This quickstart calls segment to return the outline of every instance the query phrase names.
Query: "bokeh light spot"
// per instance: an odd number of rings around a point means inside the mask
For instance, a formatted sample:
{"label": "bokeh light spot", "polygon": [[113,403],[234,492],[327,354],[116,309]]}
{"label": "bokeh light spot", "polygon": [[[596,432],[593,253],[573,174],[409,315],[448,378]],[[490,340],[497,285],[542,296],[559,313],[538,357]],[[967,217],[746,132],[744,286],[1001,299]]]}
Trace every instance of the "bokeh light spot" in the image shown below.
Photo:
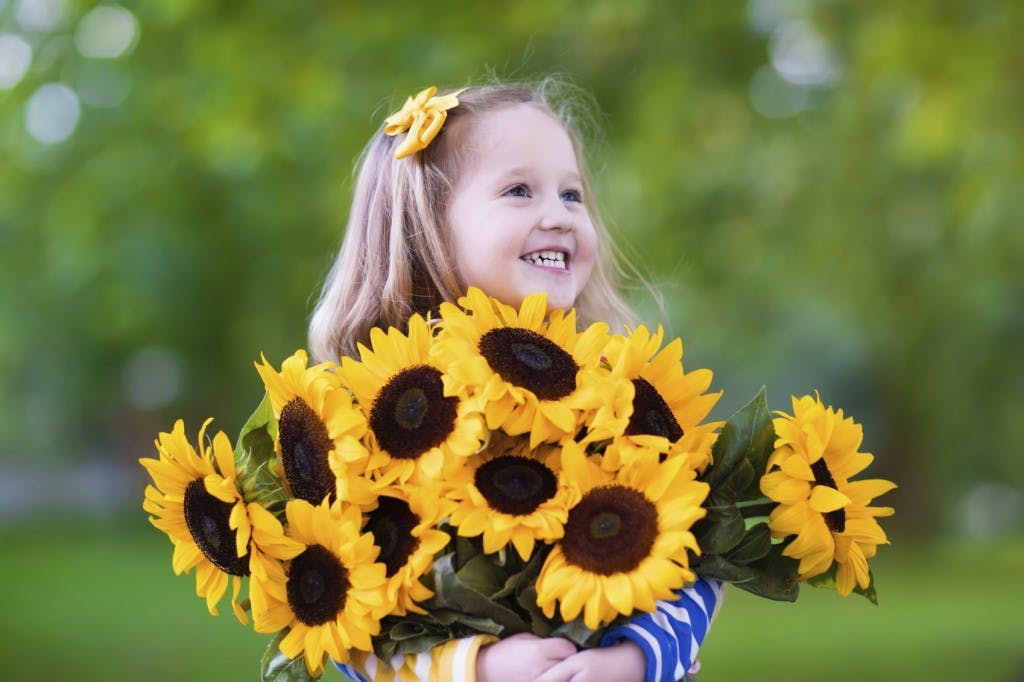
{"label": "bokeh light spot", "polygon": [[79,100],[74,90],[62,83],[48,83],[41,86],[30,96],[25,106],[25,126],[32,137],[45,144],[53,144],[61,142],[71,136],[77,126],[81,111]]}
{"label": "bokeh light spot", "polygon": [[19,25],[27,30],[44,33],[52,31],[60,25],[66,13],[66,2],[62,0],[18,0],[13,9],[14,16]]}
{"label": "bokeh light spot", "polygon": [[32,56],[32,47],[25,39],[18,35],[10,33],[0,34],[0,89],[10,89],[15,87],[21,80],[31,64]]}
{"label": "bokeh light spot", "polygon": [[809,86],[827,86],[839,81],[840,70],[830,47],[824,38],[805,21],[793,21],[782,25],[773,34],[770,49],[772,65],[784,79],[794,84]]}
{"label": "bokeh light spot", "polygon": [[131,50],[136,43],[138,32],[138,23],[135,17],[128,9],[115,5],[102,5],[92,10],[83,17],[77,27],[74,39],[78,51],[85,57],[101,59],[114,59],[122,56]]}
{"label": "bokeh light spot", "polygon": [[809,0],[750,0],[747,9],[747,19],[753,29],[762,34],[770,34],[782,24],[788,21],[792,21],[804,15],[809,9]]}

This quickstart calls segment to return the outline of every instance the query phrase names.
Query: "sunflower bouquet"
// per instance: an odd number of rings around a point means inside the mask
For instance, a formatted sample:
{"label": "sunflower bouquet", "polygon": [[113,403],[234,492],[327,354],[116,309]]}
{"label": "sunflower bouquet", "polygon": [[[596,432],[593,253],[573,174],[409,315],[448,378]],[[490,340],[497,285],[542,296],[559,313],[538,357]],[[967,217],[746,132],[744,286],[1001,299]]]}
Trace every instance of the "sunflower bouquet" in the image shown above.
{"label": "sunflower bouquet", "polygon": [[574,311],[547,313],[543,294],[527,297],[517,310],[472,289],[457,304],[443,304],[436,322],[412,315],[406,331],[374,329],[358,357],[312,366],[299,350],[277,369],[264,359],[256,365],[267,393],[233,445],[222,431],[208,439],[208,420],[192,445],[180,420],[157,440],[158,459],[140,459],[154,481],[145,490],[144,510],[174,544],[172,567],[178,574],[196,569],[197,591],[213,616],[231,584],[231,607],[241,623],[275,636],[263,660],[263,679],[308,679],[320,676],[328,657],[340,663],[422,652],[451,639],[482,633],[502,637],[520,632],[565,636],[581,646],[595,646],[603,629],[639,612],[650,612],[701,573],[775,600],[795,600],[801,581],[876,598],[868,561],[887,539],[876,519],[893,511],[870,503],[895,485],[880,479],[849,480],[871,464],[871,455],[860,452],[861,427],[814,396],[794,397],[792,414],[768,412],[764,391],[724,423],[706,420],[721,394],[710,392],[710,370],[683,371],[681,341],[643,327],[615,335],[601,322],[578,332]]}

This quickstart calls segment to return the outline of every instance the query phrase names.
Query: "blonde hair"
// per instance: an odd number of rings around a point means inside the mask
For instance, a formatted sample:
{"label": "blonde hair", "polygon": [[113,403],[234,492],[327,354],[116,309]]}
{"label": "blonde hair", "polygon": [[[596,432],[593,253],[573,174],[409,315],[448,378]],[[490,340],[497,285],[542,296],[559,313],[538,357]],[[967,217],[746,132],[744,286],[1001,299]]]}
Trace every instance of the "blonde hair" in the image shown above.
{"label": "blonde hair", "polygon": [[[447,217],[449,202],[466,150],[465,140],[481,113],[526,103],[549,113],[565,127],[575,149],[586,196],[591,196],[578,109],[581,93],[560,78],[548,77],[536,85],[490,85],[469,88],[459,95],[459,105],[449,111],[443,130],[426,149],[396,161],[393,154],[402,137],[385,136],[381,125],[362,152],[345,237],[310,320],[309,339],[311,355],[318,361],[337,361],[339,357],[356,355],[358,342],[366,343],[371,327],[404,327],[410,314],[436,312],[442,301],[454,301],[464,292],[455,269]],[[619,291],[613,246],[608,231],[592,201],[587,204],[598,236],[598,254],[593,272],[575,305],[581,325],[604,319],[614,329],[633,322],[634,314]]]}

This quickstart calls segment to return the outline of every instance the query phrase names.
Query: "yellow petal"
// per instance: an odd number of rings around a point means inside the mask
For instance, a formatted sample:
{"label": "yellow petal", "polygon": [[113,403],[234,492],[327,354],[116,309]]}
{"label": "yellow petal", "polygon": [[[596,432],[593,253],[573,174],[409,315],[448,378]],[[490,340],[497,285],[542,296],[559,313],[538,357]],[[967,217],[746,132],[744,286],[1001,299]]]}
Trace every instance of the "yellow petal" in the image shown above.
{"label": "yellow petal", "polygon": [[513,544],[519,555],[524,561],[528,561],[532,554],[535,541],[533,535],[524,529],[513,532],[511,539]]}
{"label": "yellow petal", "polygon": [[844,494],[828,486],[818,485],[813,488],[809,500],[810,507],[820,513],[828,513],[842,508],[850,504],[851,500]]}
{"label": "yellow petal", "polygon": [[806,460],[797,456],[790,456],[782,461],[780,469],[790,477],[805,481],[812,482],[815,480],[814,474]]}
{"label": "yellow petal", "polygon": [[634,606],[633,602],[632,587],[629,577],[625,574],[619,573],[607,577],[604,582],[605,591],[605,595],[611,605],[620,613],[626,615],[632,612]]}
{"label": "yellow petal", "polygon": [[791,478],[782,471],[774,471],[763,476],[760,481],[760,488],[763,494],[775,501],[786,504],[791,504],[808,498],[810,491],[810,485],[805,481]]}

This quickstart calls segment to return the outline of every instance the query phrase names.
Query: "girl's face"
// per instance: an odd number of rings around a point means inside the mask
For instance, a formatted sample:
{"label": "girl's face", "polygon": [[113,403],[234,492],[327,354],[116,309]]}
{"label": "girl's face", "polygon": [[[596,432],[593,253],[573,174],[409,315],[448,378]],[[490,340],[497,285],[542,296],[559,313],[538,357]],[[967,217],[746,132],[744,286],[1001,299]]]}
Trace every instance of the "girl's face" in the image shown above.
{"label": "girl's face", "polygon": [[597,235],[585,205],[579,169],[570,138],[561,124],[550,115],[533,106],[521,104],[480,114],[468,136],[469,153],[452,193],[448,216],[459,279],[464,286],[475,286],[506,304],[518,306],[527,295],[542,291],[547,292],[549,309],[572,307],[591,274],[596,257]]}

